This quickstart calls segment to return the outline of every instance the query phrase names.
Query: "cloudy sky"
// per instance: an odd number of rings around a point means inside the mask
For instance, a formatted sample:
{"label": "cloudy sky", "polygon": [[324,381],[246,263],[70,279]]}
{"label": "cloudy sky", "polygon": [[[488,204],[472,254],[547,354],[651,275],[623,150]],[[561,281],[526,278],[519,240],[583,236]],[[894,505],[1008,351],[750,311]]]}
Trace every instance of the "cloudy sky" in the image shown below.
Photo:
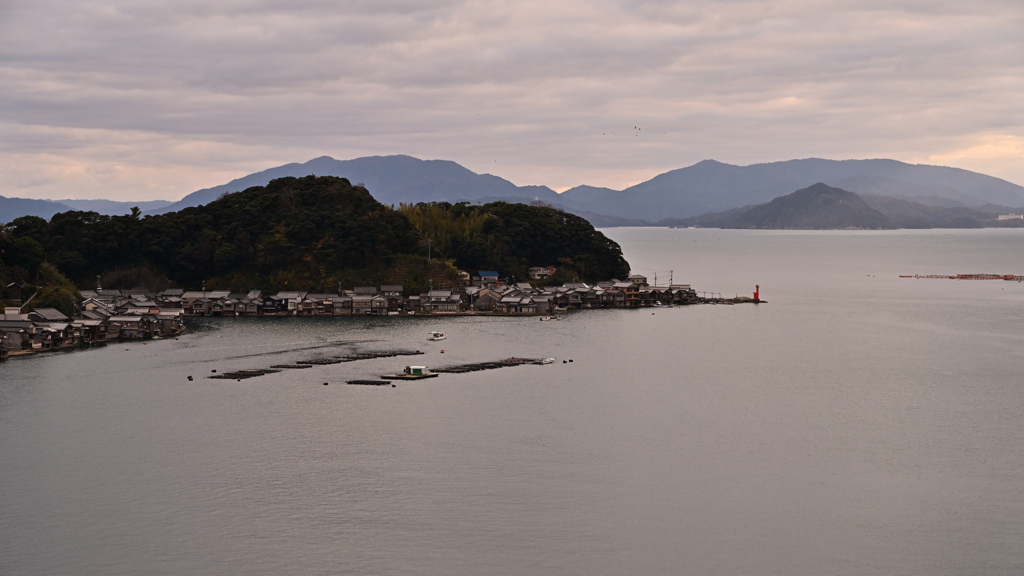
{"label": "cloudy sky", "polygon": [[177,199],[192,191],[273,166],[327,155],[340,159],[391,153],[449,160],[523,184],[546,184],[560,191],[579,183],[620,188],[710,157],[737,165],[800,158],[882,158],[955,166],[987,173],[1024,185],[1024,2],[1013,0],[558,1],[368,0],[0,0],[0,195],[39,198]]}

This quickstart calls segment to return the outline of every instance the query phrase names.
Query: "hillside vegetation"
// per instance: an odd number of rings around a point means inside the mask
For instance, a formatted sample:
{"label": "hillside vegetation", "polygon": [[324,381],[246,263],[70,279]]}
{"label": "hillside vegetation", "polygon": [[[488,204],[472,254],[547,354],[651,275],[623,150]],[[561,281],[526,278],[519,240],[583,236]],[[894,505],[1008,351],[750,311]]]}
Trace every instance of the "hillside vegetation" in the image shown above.
{"label": "hillside vegetation", "polygon": [[[323,291],[363,284],[402,283],[410,290],[425,290],[429,279],[455,277],[455,266],[473,271],[482,267],[525,280],[527,267],[561,263],[576,275],[588,279],[629,273],[620,249],[581,218],[546,207],[496,203],[469,208],[464,205],[423,204],[395,210],[376,201],[365,188],[340,177],[285,178],[225,196],[206,205],[160,215],[142,217],[138,210],[127,216],[105,216],[92,212],[63,212],[48,221],[38,217],[22,217],[8,224],[2,237],[0,276],[32,281],[45,261],[83,287],[94,285],[95,277],[106,272],[143,267],[179,286],[196,289],[205,281],[207,286],[241,291],[253,288]],[[428,262],[428,238],[432,258]]]}
{"label": "hillside vegetation", "polygon": [[593,281],[616,277],[623,278],[629,275],[629,265],[622,256],[620,246],[597,230],[584,218],[543,205],[531,205],[496,202],[475,206],[464,203],[453,204],[441,203],[402,204],[401,210],[431,242],[431,247],[466,270],[495,270],[521,281],[526,281],[529,267],[552,265],[560,269],[559,279]]}

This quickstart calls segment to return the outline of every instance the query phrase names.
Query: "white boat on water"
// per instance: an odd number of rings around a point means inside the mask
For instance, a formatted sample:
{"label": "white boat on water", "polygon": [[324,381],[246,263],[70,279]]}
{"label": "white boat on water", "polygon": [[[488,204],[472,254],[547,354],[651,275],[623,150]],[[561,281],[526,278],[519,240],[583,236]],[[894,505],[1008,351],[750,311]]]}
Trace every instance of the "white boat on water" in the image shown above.
{"label": "white boat on water", "polygon": [[443,332],[435,331],[428,336],[428,340],[434,341],[446,339],[446,335]]}
{"label": "white boat on water", "polygon": [[542,316],[544,317],[540,317],[540,321],[545,321],[560,320],[560,318],[556,316]]}

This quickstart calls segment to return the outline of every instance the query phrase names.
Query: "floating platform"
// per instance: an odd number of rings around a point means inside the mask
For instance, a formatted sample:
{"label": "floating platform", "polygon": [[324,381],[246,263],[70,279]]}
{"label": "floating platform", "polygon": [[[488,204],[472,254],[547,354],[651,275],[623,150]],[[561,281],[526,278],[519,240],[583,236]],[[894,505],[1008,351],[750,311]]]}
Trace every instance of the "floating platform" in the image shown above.
{"label": "floating platform", "polygon": [[463,373],[514,366],[525,365],[540,365],[553,363],[553,359],[541,358],[524,358],[513,357],[495,361],[449,366],[433,369],[434,373]]}
{"label": "floating platform", "polygon": [[974,273],[970,274],[961,274],[951,275],[933,274],[923,275],[919,274],[909,275],[900,275],[899,278],[928,279],[943,279],[966,280],[999,280],[1024,282],[1024,276],[1016,275],[990,274],[986,273]]}
{"label": "floating platform", "polygon": [[418,355],[425,354],[421,351],[415,350],[383,350],[358,353],[341,356],[311,359],[288,364],[280,364],[274,365],[269,369],[249,369],[223,373],[209,376],[210,379],[241,380],[280,372],[284,370],[305,369],[311,368],[315,365],[325,365],[377,358]]}
{"label": "floating platform", "polygon": [[214,375],[209,377],[211,379],[230,379],[241,380],[280,372],[280,370],[270,369],[248,369],[229,372]]}
{"label": "floating platform", "polygon": [[385,385],[391,384],[391,380],[349,380],[345,383],[352,385],[384,386]]}
{"label": "floating platform", "polygon": [[407,350],[390,350],[386,351],[379,351],[367,352],[338,356],[317,358],[299,361],[295,364],[312,365],[329,365],[370,359],[403,356],[421,355],[425,353],[418,350],[413,351]]}

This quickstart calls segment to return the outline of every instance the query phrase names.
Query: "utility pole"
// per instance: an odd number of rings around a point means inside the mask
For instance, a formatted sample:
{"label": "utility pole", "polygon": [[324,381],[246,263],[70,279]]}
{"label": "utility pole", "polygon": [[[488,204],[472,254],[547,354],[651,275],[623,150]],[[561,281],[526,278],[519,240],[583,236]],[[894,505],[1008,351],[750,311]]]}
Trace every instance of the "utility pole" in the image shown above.
{"label": "utility pole", "polygon": [[428,262],[431,258],[431,246],[432,240],[430,239],[429,238],[427,242],[428,244]]}

